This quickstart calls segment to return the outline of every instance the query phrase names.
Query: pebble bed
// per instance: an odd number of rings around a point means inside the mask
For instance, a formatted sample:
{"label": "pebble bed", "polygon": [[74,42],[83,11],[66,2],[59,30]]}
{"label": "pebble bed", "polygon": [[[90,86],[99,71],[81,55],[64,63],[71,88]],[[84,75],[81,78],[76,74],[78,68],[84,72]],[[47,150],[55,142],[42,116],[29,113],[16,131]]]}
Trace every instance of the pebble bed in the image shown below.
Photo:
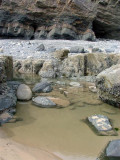
{"label": "pebble bed", "polygon": [[[64,49],[70,49],[71,47],[78,46],[84,47],[85,51],[88,52],[89,48],[93,47],[94,48],[98,48],[102,50],[102,52],[107,53],[115,53],[119,54],[120,52],[120,41],[112,40],[98,40],[95,42],[85,41],[75,40],[77,41],[67,40],[29,40],[11,39],[1,39],[0,42],[0,55],[10,55],[14,57],[14,59],[23,59],[30,58],[39,59],[37,58],[46,59],[51,59],[52,57],[50,53],[54,52],[55,50]],[[45,50],[43,51],[38,51],[38,49],[37,48],[41,45],[39,44],[43,44],[45,46]],[[73,52],[72,54],[74,54]]]}

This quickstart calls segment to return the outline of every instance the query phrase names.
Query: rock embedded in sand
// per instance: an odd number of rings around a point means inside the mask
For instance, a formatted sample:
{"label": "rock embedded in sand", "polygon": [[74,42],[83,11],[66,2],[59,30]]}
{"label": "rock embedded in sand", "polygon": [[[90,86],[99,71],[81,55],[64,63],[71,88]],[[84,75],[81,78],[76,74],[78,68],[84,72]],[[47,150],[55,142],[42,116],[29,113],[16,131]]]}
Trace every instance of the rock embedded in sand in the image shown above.
{"label": "rock embedded in sand", "polygon": [[80,83],[76,82],[70,82],[70,86],[76,87],[80,87]]}
{"label": "rock embedded in sand", "polygon": [[22,84],[18,87],[17,92],[17,99],[19,100],[26,101],[31,99],[32,97],[32,92],[30,88],[28,88],[30,87],[25,84]]}
{"label": "rock embedded in sand", "polygon": [[112,159],[116,160],[120,159],[120,140],[119,139],[117,140],[112,140],[108,145],[106,149],[106,155],[109,159],[110,160],[114,160]]}
{"label": "rock embedded in sand", "polygon": [[97,89],[96,86],[89,86],[89,90],[94,93],[97,93]]}
{"label": "rock embedded in sand", "polygon": [[56,105],[54,102],[49,99],[49,97],[43,97],[39,96],[32,99],[33,104],[34,104],[41,107],[46,108],[55,107]]}

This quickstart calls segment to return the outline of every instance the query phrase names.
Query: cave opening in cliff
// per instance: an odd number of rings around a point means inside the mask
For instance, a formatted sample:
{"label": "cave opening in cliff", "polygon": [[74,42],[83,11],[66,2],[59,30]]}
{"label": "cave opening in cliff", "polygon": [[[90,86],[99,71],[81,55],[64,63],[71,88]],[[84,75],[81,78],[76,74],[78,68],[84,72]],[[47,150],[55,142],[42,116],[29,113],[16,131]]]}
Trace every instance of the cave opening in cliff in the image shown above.
{"label": "cave opening in cliff", "polygon": [[92,26],[92,28],[95,34],[96,38],[105,38],[106,36],[105,26],[100,23],[99,21],[95,20],[94,19]]}

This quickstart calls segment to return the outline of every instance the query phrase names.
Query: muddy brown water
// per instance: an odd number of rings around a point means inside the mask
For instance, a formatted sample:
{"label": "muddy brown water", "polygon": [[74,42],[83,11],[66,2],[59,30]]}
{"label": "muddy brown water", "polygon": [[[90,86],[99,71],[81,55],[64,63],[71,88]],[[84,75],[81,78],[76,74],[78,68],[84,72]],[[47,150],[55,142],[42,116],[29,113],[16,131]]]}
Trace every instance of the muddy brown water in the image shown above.
{"label": "muddy brown water", "polygon": [[[17,102],[17,111],[16,115],[24,120],[14,123],[9,123],[4,125],[3,128],[6,132],[10,138],[20,143],[30,146],[47,150],[59,156],[64,160],[95,160],[99,154],[104,148],[107,143],[111,140],[120,138],[120,131],[118,131],[118,136],[98,136],[84,121],[85,118],[94,114],[102,114],[108,116],[112,122],[114,127],[120,128],[120,122],[119,124],[120,114],[120,110],[111,106],[100,101],[96,93],[93,93],[88,90],[89,83],[83,83],[83,87],[77,88],[78,87],[62,86],[58,85],[54,86],[54,90],[50,93],[46,94],[39,94],[42,95],[60,98],[70,102],[68,106],[63,107],[51,108],[41,108],[33,105],[31,101],[27,102]],[[66,95],[60,92],[59,88],[62,88],[69,93]]]}

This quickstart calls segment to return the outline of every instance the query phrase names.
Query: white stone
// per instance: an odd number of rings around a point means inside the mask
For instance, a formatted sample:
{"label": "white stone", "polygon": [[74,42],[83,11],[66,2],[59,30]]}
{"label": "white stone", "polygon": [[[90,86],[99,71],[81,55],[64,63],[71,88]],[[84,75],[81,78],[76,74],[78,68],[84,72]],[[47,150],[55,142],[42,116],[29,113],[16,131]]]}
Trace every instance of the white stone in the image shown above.
{"label": "white stone", "polygon": [[18,87],[17,92],[17,98],[20,100],[24,100],[22,101],[26,100],[30,100],[32,97],[32,92],[30,88],[28,88],[30,87],[24,84],[22,84]]}
{"label": "white stone", "polygon": [[80,83],[76,82],[70,82],[70,86],[79,87],[80,87]]}

